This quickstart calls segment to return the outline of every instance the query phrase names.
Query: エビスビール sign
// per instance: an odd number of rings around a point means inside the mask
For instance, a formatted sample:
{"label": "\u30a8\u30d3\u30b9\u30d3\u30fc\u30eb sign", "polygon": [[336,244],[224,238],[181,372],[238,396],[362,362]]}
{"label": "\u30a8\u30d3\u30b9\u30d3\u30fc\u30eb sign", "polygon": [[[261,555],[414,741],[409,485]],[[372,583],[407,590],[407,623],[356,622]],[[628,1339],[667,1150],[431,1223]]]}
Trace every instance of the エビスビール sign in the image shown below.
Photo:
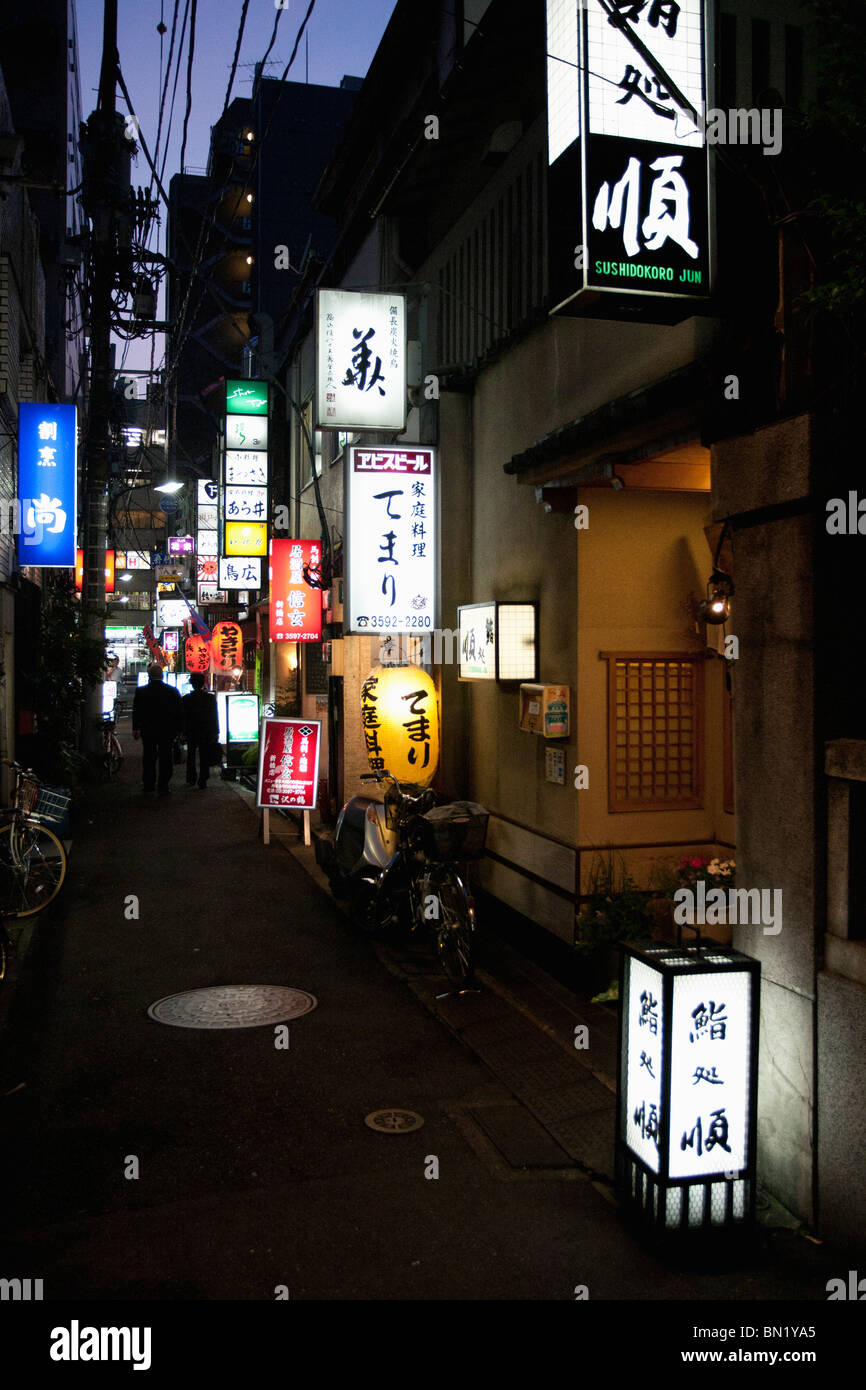
{"label": "\u30a8\u30d3\u30b9\u30d3\u30fc\u30eb sign", "polygon": [[373,446],[348,450],[346,486],[348,525],[347,553],[348,559],[348,632],[424,633],[436,627],[437,531],[438,514],[436,449],[418,446],[395,447]]}

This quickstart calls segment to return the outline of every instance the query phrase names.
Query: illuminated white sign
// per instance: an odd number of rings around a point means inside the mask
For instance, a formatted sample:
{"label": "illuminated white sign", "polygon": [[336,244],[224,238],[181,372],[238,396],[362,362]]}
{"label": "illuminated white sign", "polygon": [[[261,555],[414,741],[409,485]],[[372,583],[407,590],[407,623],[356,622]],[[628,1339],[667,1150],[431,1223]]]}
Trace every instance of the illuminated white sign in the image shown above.
{"label": "illuminated white sign", "polygon": [[205,504],[198,507],[198,525],[201,530],[206,531],[217,530],[218,526],[218,506],[215,504]]}
{"label": "illuminated white sign", "polygon": [[419,633],[436,627],[438,517],[436,449],[411,445],[404,449],[380,446],[374,449],[352,448],[348,450],[345,493],[347,501],[348,592],[347,596],[348,632],[381,631]]}
{"label": "illuminated white sign", "polygon": [[197,537],[197,543],[196,548],[198,556],[217,556],[219,553],[219,535],[217,530],[199,530]]}
{"label": "illuminated white sign", "polygon": [[267,488],[254,486],[242,486],[232,485],[225,488],[224,507],[224,516],[226,520],[267,520]]}
{"label": "illuminated white sign", "polygon": [[163,628],[180,628],[184,622],[190,617],[189,609],[185,601],[180,599],[158,599],[156,606],[156,626]]}
{"label": "illuminated white sign", "polygon": [[218,496],[218,485],[216,481],[208,479],[199,479],[197,486],[197,499],[199,507],[211,504],[216,504]]}
{"label": "illuminated white sign", "polygon": [[268,422],[265,416],[227,415],[225,420],[226,430],[226,450],[231,451],[266,451],[268,442]]}
{"label": "illuminated white sign", "polygon": [[577,0],[569,6],[561,0],[547,0],[550,289],[555,309],[599,312],[596,292],[670,298],[708,298],[714,259],[708,153],[703,127],[706,108],[706,0]]}
{"label": "illuminated white sign", "polygon": [[231,557],[220,557],[219,562],[219,584],[222,589],[259,589],[261,585],[261,559],[256,557],[243,558]]}
{"label": "illuminated white sign", "polygon": [[211,584],[203,584],[201,583],[197,585],[197,600],[199,604],[213,603],[218,604],[226,604],[228,597],[227,592]]}
{"label": "illuminated white sign", "polygon": [[405,295],[320,288],[317,292],[316,329],[317,355],[316,395],[316,424],[319,429],[404,431],[406,424],[407,385]]}
{"label": "illuminated white sign", "polygon": [[263,486],[268,482],[268,456],[266,451],[233,451],[225,455],[225,481],[227,485],[231,484]]}
{"label": "illuminated white sign", "polygon": [[126,551],[126,564],[125,568],[129,570],[148,570],[151,568],[150,555],[144,552],[130,551]]}
{"label": "illuminated white sign", "polygon": [[495,625],[496,605],[492,603],[478,604],[458,607],[459,655],[459,679],[496,679]]}
{"label": "illuminated white sign", "polygon": [[258,696],[253,693],[226,692],[226,729],[228,742],[258,742],[260,721]]}
{"label": "illuminated white sign", "polygon": [[750,1031],[750,978],[743,974],[702,974],[675,977],[673,982],[670,1145],[670,1177],[706,1176],[744,1168],[747,1161]]}

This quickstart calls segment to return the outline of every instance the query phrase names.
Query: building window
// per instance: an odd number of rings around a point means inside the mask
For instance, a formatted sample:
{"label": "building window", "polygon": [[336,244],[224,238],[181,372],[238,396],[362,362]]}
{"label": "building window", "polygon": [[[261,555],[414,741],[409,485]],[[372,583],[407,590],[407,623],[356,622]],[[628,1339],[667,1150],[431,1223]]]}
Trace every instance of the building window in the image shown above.
{"label": "building window", "polygon": [[703,807],[703,655],[635,653],[601,653],[608,660],[609,686],[609,737],[608,752],[610,813],[643,810],[695,809]]}

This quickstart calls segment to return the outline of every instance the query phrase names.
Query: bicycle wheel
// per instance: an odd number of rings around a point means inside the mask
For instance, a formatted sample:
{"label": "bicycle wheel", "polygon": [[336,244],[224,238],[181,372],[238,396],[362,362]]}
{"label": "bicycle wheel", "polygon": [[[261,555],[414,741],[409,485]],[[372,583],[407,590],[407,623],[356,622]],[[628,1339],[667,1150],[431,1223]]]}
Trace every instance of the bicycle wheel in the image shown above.
{"label": "bicycle wheel", "polygon": [[17,826],[13,820],[0,828],[0,912],[11,917],[25,917],[41,911],[55,898],[65,880],[67,865],[66,851],[57,836],[47,827],[29,821]]}
{"label": "bicycle wheel", "polygon": [[438,918],[433,920],[433,937],[436,954],[449,981],[458,986],[464,985],[472,978],[473,962],[474,910],[468,894],[459,876],[453,869],[445,868],[430,875],[429,890],[438,899]]}
{"label": "bicycle wheel", "polygon": [[119,742],[116,737],[112,735],[109,746],[107,755],[109,775],[115,775],[119,770],[124,758]]}

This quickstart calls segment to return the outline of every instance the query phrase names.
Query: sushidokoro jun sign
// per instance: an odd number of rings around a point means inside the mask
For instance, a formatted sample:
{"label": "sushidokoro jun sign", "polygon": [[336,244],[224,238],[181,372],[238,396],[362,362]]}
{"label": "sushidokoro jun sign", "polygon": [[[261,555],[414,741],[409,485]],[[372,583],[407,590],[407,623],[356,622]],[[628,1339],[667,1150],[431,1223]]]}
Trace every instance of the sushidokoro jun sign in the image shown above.
{"label": "sushidokoro jun sign", "polygon": [[618,306],[653,320],[675,319],[695,312],[695,300],[705,300],[711,293],[714,249],[709,159],[703,114],[706,110],[707,5],[704,0],[547,0],[549,258],[553,311],[607,315]]}

